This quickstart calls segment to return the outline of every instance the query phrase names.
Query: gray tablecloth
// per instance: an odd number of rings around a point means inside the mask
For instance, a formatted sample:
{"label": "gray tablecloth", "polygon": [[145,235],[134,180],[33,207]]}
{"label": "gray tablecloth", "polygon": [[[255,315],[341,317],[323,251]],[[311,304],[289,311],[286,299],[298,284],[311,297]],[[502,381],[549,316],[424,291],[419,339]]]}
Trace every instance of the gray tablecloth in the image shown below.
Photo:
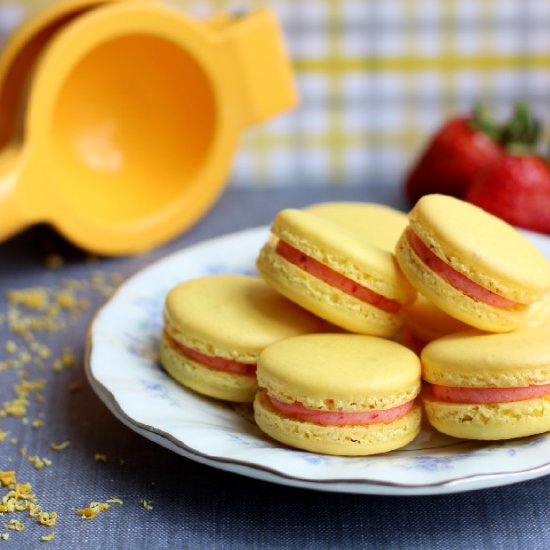
{"label": "gray tablecloth", "polygon": [[[22,515],[0,516],[0,524],[16,516],[27,524],[24,532],[10,531],[9,541],[0,540],[0,548],[34,548],[44,544],[50,548],[208,548],[246,549],[255,548],[391,548],[454,549],[501,548],[550,549],[549,477],[505,487],[461,494],[426,497],[383,497],[325,493],[298,489],[261,482],[203,466],[174,454],[138,436],[115,419],[95,395],[84,379],[82,360],[86,325],[103,299],[94,288],[84,292],[92,305],[77,321],[60,332],[41,337],[57,358],[65,347],[73,349],[77,364],[60,372],[52,372],[47,359],[44,371],[29,366],[29,378],[46,377],[43,402],[30,401],[28,417],[31,421],[43,413],[45,425],[36,429],[17,418],[0,419],[0,428],[12,432],[0,446],[0,470],[16,470],[19,482],[30,482],[43,509],[59,513],[54,541],[41,544],[40,537],[49,531]],[[381,188],[367,197],[361,190],[295,188],[284,190],[228,190],[207,217],[184,236],[163,247],[141,256],[92,262],[45,227],[34,228],[0,246],[0,312],[7,310],[6,290],[34,286],[58,287],[67,278],[93,278],[96,271],[129,275],[163,255],[201,240],[248,227],[269,223],[278,209],[324,200],[345,199],[373,200],[404,208],[400,198]],[[90,521],[82,521],[74,510],[116,495],[124,501]],[[11,398],[17,369],[0,370],[0,403]],[[24,446],[29,454],[52,459],[53,463],[39,471],[18,451]],[[54,251],[65,257],[65,264],[57,270],[45,269],[43,260]],[[3,349],[9,336],[4,323],[0,327],[0,361],[10,355]],[[68,439],[72,445],[62,452],[53,452],[48,445]],[[81,390],[71,393],[67,388],[72,382],[80,382]],[[146,510],[140,503],[141,498],[152,502],[153,510]],[[94,461],[95,453],[106,454],[107,463]],[[17,437],[17,445],[10,444],[11,437]]]}

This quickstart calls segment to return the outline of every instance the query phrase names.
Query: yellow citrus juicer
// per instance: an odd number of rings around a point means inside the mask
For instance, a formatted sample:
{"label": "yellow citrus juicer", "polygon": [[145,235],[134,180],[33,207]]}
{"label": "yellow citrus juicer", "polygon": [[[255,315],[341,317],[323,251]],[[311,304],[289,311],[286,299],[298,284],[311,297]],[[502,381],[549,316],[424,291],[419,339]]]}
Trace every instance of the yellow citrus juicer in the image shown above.
{"label": "yellow citrus juicer", "polygon": [[5,47],[0,63],[0,151],[0,240],[36,222],[50,223],[75,244],[94,252],[107,255],[132,253],[148,249],[185,230],[205,212],[223,188],[241,132],[247,127],[295,105],[297,99],[290,66],[276,21],[268,10],[258,10],[246,15],[221,15],[204,22],[195,21],[161,3],[142,1],[81,0],[55,5],[39,19],[22,26]]}
{"label": "yellow citrus juicer", "polygon": [[118,1],[116,0],[60,0],[37,8],[17,29],[0,50],[0,151],[12,142],[19,138],[15,132],[21,132],[20,115],[27,99],[26,87],[34,65],[47,43],[61,28],[74,19],[97,6]]}

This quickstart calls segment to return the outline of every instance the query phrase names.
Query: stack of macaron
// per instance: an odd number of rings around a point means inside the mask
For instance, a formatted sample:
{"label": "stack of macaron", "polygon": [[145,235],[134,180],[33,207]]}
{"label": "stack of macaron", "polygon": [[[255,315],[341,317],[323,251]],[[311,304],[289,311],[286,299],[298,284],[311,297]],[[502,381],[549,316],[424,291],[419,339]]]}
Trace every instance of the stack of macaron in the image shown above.
{"label": "stack of macaron", "polygon": [[[447,332],[426,345],[421,352],[423,379],[429,384],[422,394],[428,420],[437,430],[455,437],[485,440],[501,440],[550,431],[550,329],[547,325],[547,305],[550,288],[550,265],[544,256],[525,238],[508,224],[472,205],[448,196],[429,195],[421,198],[409,215],[409,225],[398,242],[396,256],[402,271],[414,287],[434,305],[419,307],[431,311],[425,319],[439,318],[439,327]],[[465,324],[469,330],[456,331],[458,322]],[[414,321],[420,318],[417,310],[409,317]],[[445,321],[445,313],[454,321]]]}
{"label": "stack of macaron", "polygon": [[313,452],[341,455],[366,455],[390,451],[406,445],[419,434],[421,421],[421,374],[425,382],[422,401],[430,424],[445,434],[474,439],[503,439],[550,431],[550,328],[546,328],[549,309],[550,265],[541,253],[511,227],[474,206],[449,197],[434,195],[423,197],[408,216],[382,205],[354,203],[328,203],[280,211],[272,225],[272,234],[259,253],[257,267],[261,278],[230,275],[207,277],[184,282],[169,293],[166,300],[160,362],[175,380],[201,394],[230,401],[253,402],[258,428],[279,442]]}

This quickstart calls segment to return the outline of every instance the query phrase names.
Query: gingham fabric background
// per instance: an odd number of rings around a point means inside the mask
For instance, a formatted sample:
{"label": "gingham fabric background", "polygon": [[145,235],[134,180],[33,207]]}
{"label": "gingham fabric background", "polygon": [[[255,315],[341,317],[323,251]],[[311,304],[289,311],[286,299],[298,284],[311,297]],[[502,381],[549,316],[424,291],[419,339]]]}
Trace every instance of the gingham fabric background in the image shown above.
{"label": "gingham fabric background", "polygon": [[[170,0],[187,12],[202,17],[220,9],[250,8],[261,5],[268,5],[279,15],[294,64],[301,96],[301,107],[249,132],[245,137],[232,171],[232,186],[399,185],[407,166],[422,147],[430,133],[447,117],[456,112],[468,110],[477,98],[482,98],[497,114],[506,115],[515,99],[526,98],[545,125],[550,122],[550,0],[302,0],[242,1]],[[14,26],[30,6],[44,0],[0,0],[0,33]],[[550,137],[546,128],[545,139]]]}

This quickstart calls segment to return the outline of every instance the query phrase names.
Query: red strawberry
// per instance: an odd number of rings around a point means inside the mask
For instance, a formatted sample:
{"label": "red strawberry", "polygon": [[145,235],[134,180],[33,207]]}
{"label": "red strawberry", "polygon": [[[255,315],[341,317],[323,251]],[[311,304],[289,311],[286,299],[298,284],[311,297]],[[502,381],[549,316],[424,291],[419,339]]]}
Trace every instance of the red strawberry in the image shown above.
{"label": "red strawberry", "polygon": [[461,198],[472,179],[478,172],[499,158],[503,152],[499,140],[501,129],[478,107],[473,116],[467,117],[463,116],[451,119],[436,133],[405,181],[405,189],[408,200],[413,204],[423,195],[433,193],[447,194]]}
{"label": "red strawberry", "polygon": [[533,154],[508,154],[477,176],[465,196],[465,200],[473,203],[513,225],[544,233],[550,233],[550,165],[542,158]]}
{"label": "red strawberry", "polygon": [[508,143],[505,154],[497,161],[477,175],[465,195],[465,199],[474,204],[514,225],[539,232],[550,233],[550,166],[547,161],[533,152],[533,147],[538,137],[539,127],[536,121],[531,118],[524,104],[517,104],[513,123],[509,126],[503,136],[503,141]]}

